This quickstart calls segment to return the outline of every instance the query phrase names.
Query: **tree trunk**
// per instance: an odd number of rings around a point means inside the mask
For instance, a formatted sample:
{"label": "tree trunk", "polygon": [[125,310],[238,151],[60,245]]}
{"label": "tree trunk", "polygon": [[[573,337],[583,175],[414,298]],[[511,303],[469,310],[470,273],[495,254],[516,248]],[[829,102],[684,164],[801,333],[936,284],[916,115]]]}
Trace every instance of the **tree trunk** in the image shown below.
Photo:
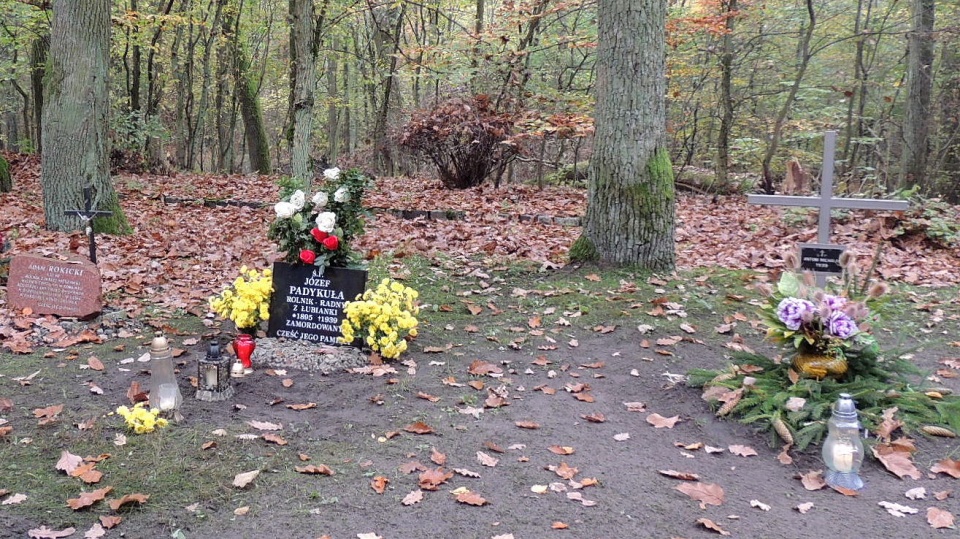
{"label": "tree trunk", "polygon": [[315,32],[315,12],[312,0],[291,0],[290,5],[292,58],[295,69],[295,78],[292,93],[292,121],[291,166],[293,178],[305,185],[309,184],[313,176],[311,164],[311,147],[316,85],[316,56],[314,44]]}
{"label": "tree trunk", "polygon": [[666,0],[652,0],[638,3],[634,0],[600,0],[598,4],[598,34],[595,150],[589,165],[588,205],[582,235],[571,248],[570,255],[573,260],[593,260],[624,265],[634,265],[653,270],[667,270],[674,266],[675,195],[672,171],[666,142],[665,95],[665,30]]}
{"label": "tree trunk", "polygon": [[806,28],[802,30],[801,39],[798,45],[798,51],[799,63],[795,77],[787,96],[776,117],[768,146],[762,161],[762,172],[763,176],[762,185],[765,192],[771,195],[774,191],[771,165],[778,149],[784,124],[791,109],[812,56],[809,45],[816,25],[816,15],[813,4],[813,0],[806,0],[806,6],[808,21]]}
{"label": "tree trunk", "polygon": [[110,51],[110,0],[87,0],[83,2],[56,0],[53,5],[49,68],[46,80],[43,120],[42,183],[46,228],[64,232],[81,226],[78,218],[65,216],[65,211],[83,208],[82,187],[93,186],[95,194],[94,208],[113,212],[112,216],[94,220],[94,228],[101,232],[116,233],[129,232],[129,227],[120,206],[109,176],[108,147],[108,82]]}
{"label": "tree trunk", "polygon": [[941,48],[941,58],[940,69],[942,73],[940,104],[939,139],[943,142],[939,153],[941,157],[940,175],[937,192],[952,203],[960,203],[960,47],[960,39],[955,33]]}
{"label": "tree trunk", "polygon": [[931,110],[932,78],[934,43],[935,0],[910,0],[911,21],[911,30],[908,35],[907,74],[907,107],[903,130],[903,144],[902,167],[898,185],[889,188],[903,187],[918,184],[925,190],[931,186],[926,174],[929,152],[929,117]]}
{"label": "tree trunk", "polygon": [[236,71],[237,80],[236,85],[242,119],[244,123],[245,139],[247,152],[250,162],[251,169],[262,174],[270,174],[272,170],[269,143],[261,106],[259,101],[258,92],[248,57],[247,56],[245,46],[238,42],[236,46],[236,51],[238,67]]}
{"label": "tree trunk", "polygon": [[730,138],[734,117],[734,106],[732,94],[732,84],[734,49],[733,36],[735,21],[735,14],[738,9],[737,0],[725,0],[721,3],[725,16],[725,32],[722,39],[722,50],[720,58],[721,77],[720,88],[721,94],[720,99],[721,113],[717,144],[717,163],[716,172],[717,182],[721,187],[728,183]]}
{"label": "tree trunk", "polygon": [[[340,100],[340,93],[338,85],[338,65],[337,58],[334,54],[330,54],[326,60],[327,90],[328,96],[327,119],[327,158],[331,164],[336,163],[340,150],[340,125],[338,111]],[[331,48],[334,52],[339,49],[339,41],[334,37]]]}
{"label": "tree trunk", "polygon": [[31,49],[31,89],[33,105],[33,112],[32,124],[35,129],[33,136],[36,152],[42,153],[42,123],[44,103],[44,95],[43,80],[45,76],[50,44],[49,34],[44,34],[34,40]]}

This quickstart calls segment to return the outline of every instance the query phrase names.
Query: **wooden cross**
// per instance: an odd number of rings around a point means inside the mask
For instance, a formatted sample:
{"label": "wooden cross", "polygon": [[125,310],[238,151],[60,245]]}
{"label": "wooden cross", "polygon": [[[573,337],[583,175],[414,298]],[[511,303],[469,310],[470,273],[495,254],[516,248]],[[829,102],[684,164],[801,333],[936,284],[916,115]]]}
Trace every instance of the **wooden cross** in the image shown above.
{"label": "wooden cross", "polygon": [[[836,137],[837,133],[833,131],[826,131],[824,141],[824,152],[821,179],[820,196],[748,195],[748,202],[752,204],[788,206],[815,207],[819,209],[818,224],[818,248],[827,249],[831,247],[830,242],[831,210],[835,208],[893,210],[906,210],[910,204],[906,201],[900,201],[876,199],[841,198],[832,196]],[[826,281],[826,274],[817,273],[817,285],[822,287]]]}
{"label": "wooden cross", "polygon": [[93,227],[92,226],[92,220],[100,216],[113,215],[110,211],[93,210],[92,189],[91,185],[83,188],[84,210],[69,210],[65,211],[65,215],[74,215],[78,217],[85,226],[85,231],[89,238],[89,246],[90,260],[95,264],[97,263],[96,252],[96,247]]}

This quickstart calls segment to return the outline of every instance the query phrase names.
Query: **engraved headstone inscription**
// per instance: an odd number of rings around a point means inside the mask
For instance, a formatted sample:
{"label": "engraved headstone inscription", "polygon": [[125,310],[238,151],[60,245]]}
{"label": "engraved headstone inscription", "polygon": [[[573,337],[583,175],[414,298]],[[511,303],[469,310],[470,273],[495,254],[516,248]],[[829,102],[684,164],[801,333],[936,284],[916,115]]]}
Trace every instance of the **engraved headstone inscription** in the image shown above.
{"label": "engraved headstone inscription", "polygon": [[340,325],[345,317],[344,304],[365,291],[367,271],[331,267],[322,272],[316,266],[296,265],[278,262],[273,267],[273,283],[274,291],[271,297],[267,336],[278,337],[327,344],[339,344]]}
{"label": "engraved headstone inscription", "polygon": [[12,259],[8,284],[8,304],[17,309],[30,309],[36,314],[51,314],[59,316],[85,318],[98,313],[102,310],[102,283],[99,271],[95,264],[79,257],[69,257],[65,260],[32,254],[19,254]]}

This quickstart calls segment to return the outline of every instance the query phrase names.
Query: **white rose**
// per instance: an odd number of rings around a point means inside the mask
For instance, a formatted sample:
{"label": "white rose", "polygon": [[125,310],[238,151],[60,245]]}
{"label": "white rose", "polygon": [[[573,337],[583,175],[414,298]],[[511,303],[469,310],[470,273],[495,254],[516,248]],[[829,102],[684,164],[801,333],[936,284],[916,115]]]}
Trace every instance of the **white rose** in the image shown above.
{"label": "white rose", "polygon": [[326,206],[328,202],[328,196],[326,192],[320,191],[315,194],[312,198],[312,201],[316,209],[320,209]]}
{"label": "white rose", "polygon": [[305,202],[305,193],[301,190],[297,190],[290,196],[290,202],[295,208],[297,212],[303,209]]}
{"label": "white rose", "polygon": [[350,201],[350,194],[347,188],[345,186],[338,188],[334,195],[334,200],[339,203],[344,203]]}
{"label": "white rose", "polygon": [[337,166],[333,168],[327,169],[323,172],[324,177],[331,180],[336,180],[340,174],[340,170]]}
{"label": "white rose", "polygon": [[276,204],[274,208],[276,213],[277,217],[283,219],[292,217],[297,211],[297,210],[293,203],[281,201]]}
{"label": "white rose", "polygon": [[328,233],[332,233],[336,225],[336,214],[332,212],[320,212],[316,218],[316,225],[319,230]]}

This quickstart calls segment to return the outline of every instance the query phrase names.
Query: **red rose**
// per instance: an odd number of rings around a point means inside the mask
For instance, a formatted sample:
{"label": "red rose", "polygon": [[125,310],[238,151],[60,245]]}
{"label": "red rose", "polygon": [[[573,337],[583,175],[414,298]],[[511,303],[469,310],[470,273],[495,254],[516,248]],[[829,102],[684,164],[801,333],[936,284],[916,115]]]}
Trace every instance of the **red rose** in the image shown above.
{"label": "red rose", "polygon": [[335,236],[330,235],[322,241],[324,247],[331,251],[337,250],[339,246],[339,239]]}
{"label": "red rose", "polygon": [[328,237],[328,233],[322,231],[317,228],[313,228],[310,232],[313,237],[315,238],[317,242],[322,242]]}
{"label": "red rose", "polygon": [[307,264],[313,264],[316,259],[316,254],[311,250],[305,249],[301,251],[299,256],[302,261]]}

